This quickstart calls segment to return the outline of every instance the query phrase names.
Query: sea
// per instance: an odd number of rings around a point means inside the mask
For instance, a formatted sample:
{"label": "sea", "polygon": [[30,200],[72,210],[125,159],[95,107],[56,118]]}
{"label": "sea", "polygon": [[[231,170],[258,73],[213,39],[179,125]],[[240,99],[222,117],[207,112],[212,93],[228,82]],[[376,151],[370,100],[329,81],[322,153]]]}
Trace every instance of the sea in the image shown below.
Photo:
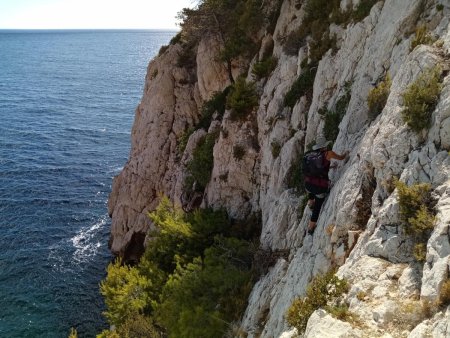
{"label": "sea", "polygon": [[136,107],[142,95],[148,62],[157,54],[161,46],[167,44],[177,32],[156,30],[136,31],[111,30],[97,31],[88,30],[72,31],[0,31],[0,337],[12,338],[17,337],[67,337],[72,327],[77,329],[79,337],[92,337],[109,327],[101,313],[106,309],[99,290],[99,283],[105,277],[107,264],[113,259],[108,248],[110,225],[107,204],[113,177],[118,174],[126,162],[130,151],[130,133]]}

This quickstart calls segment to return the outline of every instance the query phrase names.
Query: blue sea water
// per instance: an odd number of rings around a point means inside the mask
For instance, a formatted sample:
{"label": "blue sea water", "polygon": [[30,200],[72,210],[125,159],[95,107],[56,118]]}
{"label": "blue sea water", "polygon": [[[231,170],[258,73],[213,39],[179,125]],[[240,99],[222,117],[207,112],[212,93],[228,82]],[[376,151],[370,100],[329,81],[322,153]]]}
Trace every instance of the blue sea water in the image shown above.
{"label": "blue sea water", "polygon": [[113,176],[117,175],[127,160],[130,144],[130,132],[135,110],[142,94],[147,64],[163,44],[167,44],[175,31],[0,31],[0,337],[67,337],[71,327],[77,328],[80,337],[92,337],[108,326],[100,313],[105,309],[99,291],[99,282],[104,277],[107,264],[112,258],[107,247],[110,223],[106,206]]}

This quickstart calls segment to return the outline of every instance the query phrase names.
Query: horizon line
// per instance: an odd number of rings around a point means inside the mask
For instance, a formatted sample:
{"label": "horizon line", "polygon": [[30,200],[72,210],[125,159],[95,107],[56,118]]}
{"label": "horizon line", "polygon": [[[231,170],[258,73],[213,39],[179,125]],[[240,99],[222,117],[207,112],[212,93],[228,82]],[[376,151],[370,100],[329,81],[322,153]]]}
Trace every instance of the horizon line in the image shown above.
{"label": "horizon line", "polygon": [[125,30],[132,31],[180,31],[180,29],[174,28],[1,28],[0,26],[0,31],[95,31],[93,30],[102,31],[127,31]]}

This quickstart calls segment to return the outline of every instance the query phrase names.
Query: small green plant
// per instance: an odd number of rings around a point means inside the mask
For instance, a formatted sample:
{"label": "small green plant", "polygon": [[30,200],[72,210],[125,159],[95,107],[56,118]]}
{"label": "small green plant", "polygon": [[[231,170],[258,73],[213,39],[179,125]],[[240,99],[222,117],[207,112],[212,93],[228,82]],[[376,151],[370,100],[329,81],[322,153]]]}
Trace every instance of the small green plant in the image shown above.
{"label": "small green plant", "polygon": [[190,191],[196,182],[196,190],[203,191],[210,179],[213,167],[214,158],[213,155],[213,151],[214,145],[218,134],[207,134],[198,142],[197,146],[193,152],[193,156],[192,160],[188,162],[187,167],[188,175],[185,180],[185,188]]}
{"label": "small green plant", "polygon": [[311,96],[315,77],[317,68],[306,67],[297,79],[292,85],[290,89],[286,94],[284,98],[284,106],[287,107],[293,108],[297,102],[302,96],[306,95]]}
{"label": "small green plant", "polygon": [[339,99],[336,103],[333,110],[328,110],[323,108],[318,112],[324,120],[324,127],[323,132],[326,139],[333,142],[336,140],[339,133],[339,125],[343,118],[346,113],[351,96],[350,89],[351,91],[351,82],[347,82],[344,87],[344,93]]}
{"label": "small green plant", "polygon": [[281,151],[282,147],[280,143],[278,141],[275,141],[271,142],[271,152],[274,159],[276,159],[279,155]]}
{"label": "small green plant", "polygon": [[422,44],[426,45],[430,45],[437,40],[429,33],[429,32],[426,26],[427,25],[422,25],[418,27],[417,26],[415,33],[415,38],[412,40],[410,48],[411,51],[415,49],[418,45],[422,45]]}
{"label": "small green plant", "polygon": [[366,227],[369,220],[372,215],[372,199],[376,186],[376,179],[371,175],[367,175],[361,185],[361,194],[358,198],[355,203],[355,208],[356,212],[355,223],[360,229],[364,229]]}
{"label": "small green plant", "polygon": [[96,338],[121,338],[117,332],[113,330],[103,330],[101,333],[96,336]]}
{"label": "small green plant", "polygon": [[309,45],[309,56],[312,64],[317,64],[326,52],[330,49],[336,50],[336,37],[330,37],[330,24],[334,23],[338,25],[346,25],[351,22],[358,22],[366,17],[377,0],[361,0],[355,10],[349,7],[347,10],[341,12],[339,0],[308,0],[304,6],[305,12],[305,16],[300,27],[289,34],[283,47],[285,53],[289,55],[297,55],[299,48],[306,43],[308,34],[311,38]]}
{"label": "small green plant", "polygon": [[299,219],[303,218],[304,212],[308,204],[308,195],[303,195],[300,200],[299,209]]}
{"label": "small green plant", "polygon": [[431,121],[431,115],[438,101],[442,87],[441,78],[441,69],[438,65],[434,67],[427,69],[409,86],[402,95],[405,107],[401,112],[402,118],[412,130],[418,133],[422,131],[425,128],[429,128]]}
{"label": "small green plant", "polygon": [[174,45],[180,42],[181,42],[182,38],[182,33],[180,32],[178,33],[171,39],[169,44],[172,45]]}
{"label": "small green plant", "polygon": [[444,7],[442,4],[437,4],[436,6],[436,10],[439,11],[443,11]]}
{"label": "small green plant", "polygon": [[408,186],[404,183],[398,180],[395,184],[398,192],[398,197],[400,217],[405,227],[406,233],[420,235],[429,230],[434,228],[434,218],[431,207],[432,201],[430,192],[431,188],[430,184],[424,184],[424,183]]}
{"label": "small green plant", "polygon": [[222,92],[217,92],[212,95],[211,99],[207,100],[203,105],[201,111],[201,117],[199,122],[196,126],[196,129],[202,128],[208,130],[211,123],[212,117],[216,111],[221,118],[225,111],[226,101],[228,94],[230,90],[230,87],[226,87]]}
{"label": "small green plant", "polygon": [[439,302],[442,306],[446,306],[450,304],[450,279],[447,279],[443,284],[441,287],[440,293],[439,296]]}
{"label": "small green plant", "polygon": [[168,45],[164,45],[160,47],[158,54],[158,56],[160,56],[166,52],[168,50],[169,46]]}
{"label": "small green plant", "polygon": [[189,139],[195,130],[195,129],[191,127],[182,133],[178,139],[178,152],[180,155],[184,153],[185,150]]}
{"label": "small green plant", "polygon": [[414,246],[413,250],[413,254],[417,262],[422,262],[422,263],[426,261],[426,254],[427,252],[425,243],[416,243]]}
{"label": "small green plant", "polygon": [[252,69],[252,73],[258,80],[264,78],[268,77],[276,67],[278,62],[277,58],[273,57],[274,56],[270,56],[260,61],[255,63]]}
{"label": "small green plant", "polygon": [[121,325],[134,313],[142,311],[146,307],[148,296],[146,290],[149,286],[149,281],[144,278],[136,267],[131,267],[123,264],[119,259],[115,263],[110,263],[107,269],[107,278],[100,283],[101,294],[105,297],[105,302],[108,309],[104,314],[110,323],[117,326]]}
{"label": "small green plant", "polygon": [[287,187],[290,189],[295,189],[295,190],[299,195],[303,193],[304,191],[303,183],[303,179],[302,164],[300,159],[298,160],[293,162],[291,166],[288,171],[287,178]]}
{"label": "small green plant", "polygon": [[326,309],[333,317],[342,321],[347,321],[347,322],[351,320],[353,315],[349,310],[348,306],[345,304],[341,304],[343,305],[326,306]]}
{"label": "small green plant", "polygon": [[149,338],[147,337],[156,338],[161,338],[160,330],[156,329],[151,318],[146,317],[138,313],[132,314],[134,315],[128,317],[124,323],[120,325],[117,329],[113,331],[109,330],[105,330],[99,335],[97,335],[97,338]]}
{"label": "small green plant", "polygon": [[327,30],[321,37],[322,38],[318,38],[311,41],[309,45],[310,49],[309,50],[309,55],[311,62],[311,64],[316,65],[322,58],[327,51],[331,49],[333,54],[335,54],[337,50],[337,39],[335,35],[331,36]]}
{"label": "small green plant", "polygon": [[286,313],[286,319],[289,325],[297,328],[299,334],[301,334],[305,331],[308,319],[317,309],[326,307],[328,303],[335,301],[345,293],[348,292],[349,287],[347,281],[339,279],[333,270],[323,275],[316,276],[310,283],[307,288],[305,298],[296,298]]}
{"label": "small green plant", "polygon": [[283,46],[283,51],[288,55],[292,56],[296,56],[301,46],[305,44],[306,42],[305,38],[305,34],[301,26],[300,29],[295,30],[290,33],[287,37],[285,42]]}
{"label": "small green plant", "polygon": [[369,119],[373,120],[381,113],[386,104],[388,97],[390,93],[390,89],[392,82],[388,73],[383,81],[382,81],[374,88],[369,92],[367,100],[369,109]]}
{"label": "small green plant", "polygon": [[70,333],[68,337],[69,338],[78,338],[77,330],[76,329],[72,327],[70,331]]}
{"label": "small green plant", "polygon": [[429,184],[416,184],[408,187],[405,183],[398,181],[395,184],[398,192],[399,210],[400,217],[405,232],[413,237],[415,243],[413,251],[413,255],[418,262],[424,262],[426,259],[426,243],[432,230],[434,229],[435,221],[435,216],[432,208],[431,187]]}
{"label": "small green plant", "polygon": [[373,6],[378,0],[361,0],[355,10],[353,12],[351,16],[351,17],[354,22],[358,22],[362,20],[369,15],[370,11]]}
{"label": "small green plant", "polygon": [[194,44],[183,44],[182,46],[182,50],[179,52],[177,62],[177,66],[181,68],[183,68],[192,69],[196,67],[196,45]]}
{"label": "small green plant", "polygon": [[356,296],[359,301],[364,301],[367,295],[366,292],[362,291],[359,291]]}
{"label": "small green plant", "polygon": [[233,120],[244,119],[256,106],[257,108],[259,102],[259,98],[257,94],[255,85],[253,82],[247,83],[243,77],[239,77],[235,83],[231,86],[230,93],[227,97],[226,103],[226,107],[231,110],[230,118]]}
{"label": "small green plant", "polygon": [[234,145],[233,148],[233,156],[235,160],[240,161],[242,159],[246,152],[244,147],[240,145]]}

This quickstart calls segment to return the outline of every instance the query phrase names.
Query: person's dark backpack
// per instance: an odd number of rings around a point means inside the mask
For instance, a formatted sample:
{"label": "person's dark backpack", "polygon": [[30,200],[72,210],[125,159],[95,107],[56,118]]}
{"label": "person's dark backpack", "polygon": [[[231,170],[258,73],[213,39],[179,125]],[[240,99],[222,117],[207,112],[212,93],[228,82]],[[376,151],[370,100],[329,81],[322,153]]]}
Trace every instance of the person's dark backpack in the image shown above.
{"label": "person's dark backpack", "polygon": [[314,150],[306,153],[303,158],[303,175],[309,177],[328,178],[328,169],[326,157],[325,152],[318,150]]}

